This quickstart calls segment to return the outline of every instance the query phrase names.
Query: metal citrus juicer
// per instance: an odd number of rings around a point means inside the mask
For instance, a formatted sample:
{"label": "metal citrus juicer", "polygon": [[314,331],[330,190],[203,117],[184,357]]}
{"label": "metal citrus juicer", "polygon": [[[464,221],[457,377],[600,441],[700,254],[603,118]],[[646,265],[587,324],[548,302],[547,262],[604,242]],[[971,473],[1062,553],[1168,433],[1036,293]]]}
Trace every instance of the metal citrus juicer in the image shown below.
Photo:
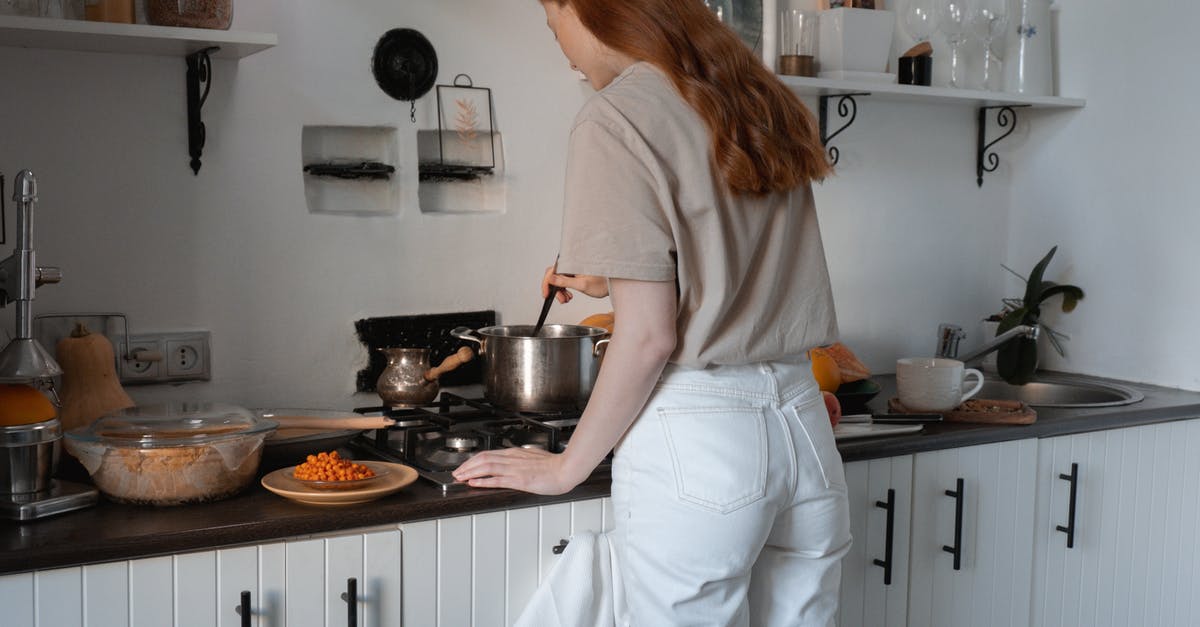
{"label": "metal citrus juicer", "polygon": [[[37,200],[37,182],[33,173],[27,169],[19,172],[13,182],[13,198],[17,211],[17,241],[11,255],[0,262],[0,308],[15,301],[16,334],[0,352],[0,384],[24,384],[48,391],[58,405],[58,399],[53,379],[64,372],[53,357],[33,338],[31,304],[36,288],[44,284],[61,282],[60,268],[37,266],[32,243],[32,213]],[[92,487],[51,478],[60,455],[61,425],[56,417],[45,421],[0,427],[0,518],[28,520],[89,506],[96,502],[99,493]],[[0,243],[6,243],[5,215],[3,209],[3,178],[0,174]]]}

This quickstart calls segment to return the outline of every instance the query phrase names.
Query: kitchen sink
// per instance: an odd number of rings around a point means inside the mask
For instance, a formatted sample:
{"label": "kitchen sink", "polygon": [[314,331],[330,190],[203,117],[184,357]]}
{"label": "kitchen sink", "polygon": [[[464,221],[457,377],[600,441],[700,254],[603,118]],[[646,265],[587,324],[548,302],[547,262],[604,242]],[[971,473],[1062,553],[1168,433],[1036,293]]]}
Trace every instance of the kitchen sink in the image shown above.
{"label": "kitchen sink", "polygon": [[1001,380],[987,379],[975,398],[1002,400],[1017,400],[1036,407],[1078,408],[1117,406],[1136,403],[1144,399],[1143,393],[1122,386],[1080,375],[1072,375],[1043,373],[1036,376],[1034,381],[1024,385],[1012,385]]}

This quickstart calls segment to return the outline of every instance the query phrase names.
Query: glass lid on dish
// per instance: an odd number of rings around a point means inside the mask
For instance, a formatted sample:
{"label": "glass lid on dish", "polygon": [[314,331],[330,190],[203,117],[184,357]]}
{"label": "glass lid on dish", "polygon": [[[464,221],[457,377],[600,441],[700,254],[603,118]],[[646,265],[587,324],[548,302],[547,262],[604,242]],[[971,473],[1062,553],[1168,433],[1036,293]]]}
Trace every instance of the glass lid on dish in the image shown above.
{"label": "glass lid on dish", "polygon": [[254,435],[265,435],[276,428],[277,422],[257,417],[253,412],[238,406],[208,402],[174,402],[141,406],[127,409],[105,416],[85,428],[68,432],[66,437],[82,441],[99,442],[119,446],[148,448],[202,444]]}

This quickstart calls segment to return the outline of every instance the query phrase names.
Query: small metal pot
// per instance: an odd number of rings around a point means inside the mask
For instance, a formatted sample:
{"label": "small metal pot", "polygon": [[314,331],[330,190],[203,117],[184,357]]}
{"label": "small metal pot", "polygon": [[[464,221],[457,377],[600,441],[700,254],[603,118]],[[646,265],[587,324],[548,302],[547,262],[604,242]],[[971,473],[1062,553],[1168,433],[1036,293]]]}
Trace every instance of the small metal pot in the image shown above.
{"label": "small metal pot", "polygon": [[48,489],[58,459],[62,432],[59,420],[55,418],[47,421],[0,428],[0,494],[9,495],[34,493]]}
{"label": "small metal pot", "polygon": [[537,337],[532,337],[533,325],[488,326],[474,331],[462,326],[451,331],[452,336],[478,344],[483,372],[484,394],[487,400],[504,409],[528,412],[580,411],[586,404],[598,374],[604,345],[609,342],[607,329],[577,325],[545,325]]}

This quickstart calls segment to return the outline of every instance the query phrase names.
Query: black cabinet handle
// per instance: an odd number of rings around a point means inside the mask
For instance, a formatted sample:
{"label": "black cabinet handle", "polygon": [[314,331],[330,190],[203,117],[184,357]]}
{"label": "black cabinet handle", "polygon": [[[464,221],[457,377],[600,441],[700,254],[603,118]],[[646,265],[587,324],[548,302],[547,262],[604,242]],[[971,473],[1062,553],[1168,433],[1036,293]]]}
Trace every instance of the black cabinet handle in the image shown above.
{"label": "black cabinet handle", "polygon": [[1070,482],[1069,495],[1069,499],[1068,522],[1066,526],[1059,525],[1055,528],[1058,531],[1066,533],[1067,537],[1066,548],[1073,548],[1074,542],[1076,514],[1076,502],[1078,478],[1078,463],[1072,463],[1070,475],[1059,473],[1059,478]]}
{"label": "black cabinet handle", "polygon": [[252,614],[251,601],[251,595],[250,591],[242,591],[240,594],[240,604],[235,607],[235,612],[240,615],[240,623],[241,627],[251,627],[251,618]]}
{"label": "black cabinet handle", "polygon": [[946,490],[945,495],[955,498],[955,537],[953,546],[943,546],[943,550],[950,553],[954,556],[953,565],[954,570],[961,570],[962,544],[963,505],[964,499],[964,478],[957,478],[955,490]]}
{"label": "black cabinet handle", "polygon": [[887,494],[887,501],[876,501],[875,506],[884,509],[886,513],[885,555],[883,560],[877,559],[873,560],[874,565],[882,567],[884,571],[883,580],[884,585],[891,585],[893,557],[893,545],[894,531],[895,495],[894,489],[888,489]]}
{"label": "black cabinet handle", "polygon": [[347,581],[347,591],[341,595],[341,599],[347,603],[347,627],[356,627],[357,623],[357,607],[358,603],[357,586],[357,578],[349,578]]}
{"label": "black cabinet handle", "polygon": [[557,555],[562,553],[570,542],[566,539],[560,539],[559,543],[551,549],[553,554]]}

